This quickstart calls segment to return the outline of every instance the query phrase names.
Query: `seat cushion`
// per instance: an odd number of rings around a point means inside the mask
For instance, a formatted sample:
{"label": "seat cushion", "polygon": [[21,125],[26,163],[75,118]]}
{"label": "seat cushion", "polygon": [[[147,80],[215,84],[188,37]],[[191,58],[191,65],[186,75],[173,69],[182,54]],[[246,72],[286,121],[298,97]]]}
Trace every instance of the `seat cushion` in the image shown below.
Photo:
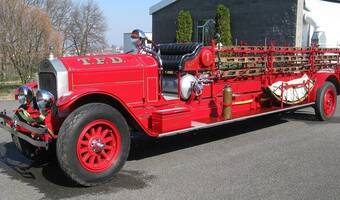
{"label": "seat cushion", "polygon": [[195,51],[201,44],[197,43],[181,44],[171,43],[169,44],[160,44],[159,47],[161,54],[168,55],[183,55],[191,53]]}
{"label": "seat cushion", "polygon": [[180,63],[182,58],[182,55],[161,55],[162,62],[163,66],[166,70],[167,71],[179,70]]}
{"label": "seat cushion", "polygon": [[189,57],[194,56],[197,51],[202,47],[202,45],[198,43],[182,44],[177,44],[171,43],[173,44],[163,44],[159,45],[159,48],[161,53],[161,57],[163,64],[163,69],[166,71],[176,71],[181,70],[181,65],[185,58]]}

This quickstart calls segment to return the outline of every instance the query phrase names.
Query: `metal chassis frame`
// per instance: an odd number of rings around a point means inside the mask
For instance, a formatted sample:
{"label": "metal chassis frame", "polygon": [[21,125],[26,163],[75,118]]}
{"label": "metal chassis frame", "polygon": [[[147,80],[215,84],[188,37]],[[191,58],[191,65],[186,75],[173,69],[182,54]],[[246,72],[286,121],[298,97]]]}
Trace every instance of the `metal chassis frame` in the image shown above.
{"label": "metal chassis frame", "polygon": [[[45,148],[47,151],[51,142],[45,141],[39,141],[32,138],[15,130],[15,128],[13,127],[6,126],[6,123],[4,123],[0,122],[0,128],[4,129],[6,132],[19,138],[20,138],[36,147]],[[43,128],[35,128],[28,125],[23,122],[15,120],[12,119],[13,123],[20,126],[21,127],[42,136],[48,134],[47,130]],[[0,114],[0,120],[1,118],[6,119],[11,119],[10,117],[4,114]]]}

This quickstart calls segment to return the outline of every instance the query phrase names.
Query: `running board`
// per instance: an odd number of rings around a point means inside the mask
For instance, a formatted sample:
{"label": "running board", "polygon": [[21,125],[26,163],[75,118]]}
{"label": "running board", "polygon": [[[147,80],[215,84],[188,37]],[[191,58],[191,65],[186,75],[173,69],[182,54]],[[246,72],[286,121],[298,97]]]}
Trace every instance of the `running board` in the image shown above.
{"label": "running board", "polygon": [[205,129],[215,127],[222,125],[230,124],[236,122],[243,121],[245,120],[268,115],[283,112],[298,109],[308,107],[315,105],[315,103],[310,103],[302,105],[287,108],[275,110],[274,111],[266,112],[254,115],[243,117],[238,118],[230,120],[218,122],[210,124],[205,124],[193,121],[192,124],[194,127],[189,128],[181,130],[164,133],[159,135],[158,138],[160,138],[172,136],[189,132],[197,130]]}

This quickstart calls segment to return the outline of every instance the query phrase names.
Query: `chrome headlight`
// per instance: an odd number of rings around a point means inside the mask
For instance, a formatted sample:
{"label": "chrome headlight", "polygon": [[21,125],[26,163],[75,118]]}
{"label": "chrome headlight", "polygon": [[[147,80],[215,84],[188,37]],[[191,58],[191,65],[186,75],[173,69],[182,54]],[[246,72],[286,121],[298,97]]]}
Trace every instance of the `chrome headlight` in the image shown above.
{"label": "chrome headlight", "polygon": [[47,115],[47,112],[49,108],[50,110],[55,102],[55,98],[54,95],[49,92],[50,91],[42,90],[38,90],[36,94],[36,99],[37,105],[42,115]]}
{"label": "chrome headlight", "polygon": [[25,105],[31,103],[33,99],[33,93],[31,89],[32,88],[30,88],[26,86],[21,86],[20,88],[19,86],[18,93],[18,100],[21,105]]}

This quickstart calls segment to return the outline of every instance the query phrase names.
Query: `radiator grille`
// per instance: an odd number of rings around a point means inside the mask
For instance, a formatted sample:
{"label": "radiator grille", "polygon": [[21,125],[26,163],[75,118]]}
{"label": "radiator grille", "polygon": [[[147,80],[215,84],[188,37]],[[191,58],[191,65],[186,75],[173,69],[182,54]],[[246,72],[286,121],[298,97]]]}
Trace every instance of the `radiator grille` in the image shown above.
{"label": "radiator grille", "polygon": [[53,94],[56,98],[58,97],[57,90],[57,86],[56,77],[54,73],[49,73],[51,72],[45,73],[47,72],[43,72],[39,73],[39,88],[42,89],[46,90]]}

